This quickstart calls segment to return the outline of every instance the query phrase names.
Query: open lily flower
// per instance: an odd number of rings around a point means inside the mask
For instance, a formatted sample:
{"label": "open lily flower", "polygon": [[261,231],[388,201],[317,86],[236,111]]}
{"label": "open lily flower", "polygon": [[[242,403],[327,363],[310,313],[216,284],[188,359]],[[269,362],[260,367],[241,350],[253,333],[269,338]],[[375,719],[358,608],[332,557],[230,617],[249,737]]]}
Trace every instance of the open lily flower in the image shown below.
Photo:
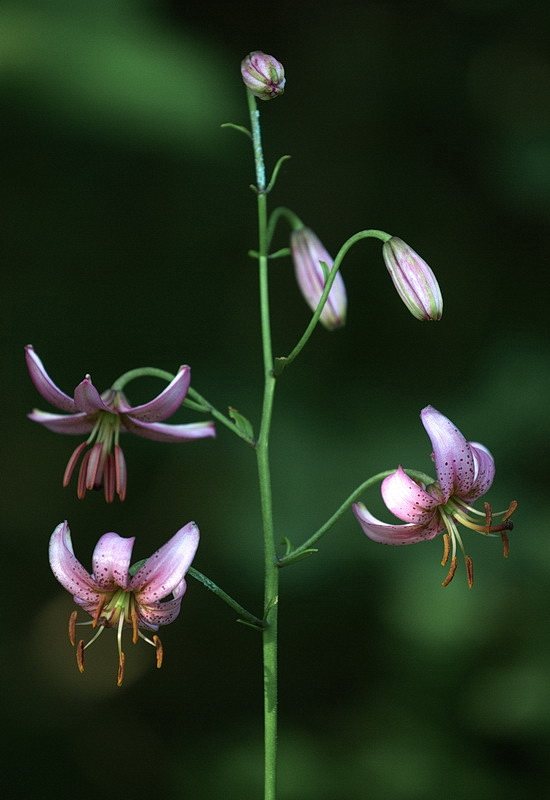
{"label": "open lily flower", "polygon": [[[123,682],[125,657],[122,648],[122,630],[130,626],[134,645],[139,637],[155,648],[157,667],[162,665],[163,650],[160,639],[156,634],[151,639],[142,633],[141,628],[153,631],[172,622],[179,614],[182,598],[186,589],[185,575],[195,555],[199,542],[199,530],[194,522],[188,523],[148,559],[133,568],[129,566],[135,537],[123,538],[114,533],[106,533],[99,540],[93,552],[93,574],[89,574],[74,555],[68,523],[64,522],[56,527],[50,539],[49,558],[52,571],[63,587],[73,595],[73,600],[93,618],[90,622],[83,623],[99,629],[86,646],[81,639],[75,648],[79,671],[84,672],[84,650],[107,628],[116,628],[119,655],[118,686]],[[73,611],[69,623],[70,644],[76,645],[76,624],[77,611]],[[163,600],[171,594],[172,599]]]}
{"label": "open lily flower", "polygon": [[32,346],[25,347],[27,366],[33,383],[44,399],[65,413],[59,414],[35,410],[27,416],[55,433],[74,434],[89,434],[88,438],[77,446],[70,458],[64,474],[63,486],[67,486],[78,462],[84,451],[78,478],[77,495],[82,500],[87,490],[104,488],[106,502],[112,502],[116,493],[122,501],[126,496],[127,480],[126,464],[119,440],[120,432],[129,432],[145,438],[168,442],[184,442],[216,435],[212,421],[187,424],[169,425],[162,422],[179,408],[185,399],[190,383],[190,366],[181,366],[174,378],[156,398],[145,404],[132,407],[122,392],[111,389],[99,394],[88,374],[76,388],[72,398],[59,389],[49,376]]}
{"label": "open lily flower", "polygon": [[[450,420],[429,405],[421,413],[421,419],[432,443],[437,482],[425,485],[408,476],[401,466],[381,483],[381,491],[385,504],[392,513],[407,524],[402,525],[386,524],[375,518],[362,503],[353,504],[353,511],[365,534],[374,541],[391,545],[410,544],[432,539],[442,532],[444,540],[443,566],[451,555],[450,570],[443,584],[445,586],[453,579],[457,565],[456,556],[457,544],[464,554],[469,587],[473,585],[473,568],[471,558],[466,555],[457,523],[487,535],[500,535],[503,541],[504,555],[508,555],[507,531],[513,528],[510,518],[518,504],[514,500],[507,510],[494,515],[489,504],[484,503],[484,513],[474,509],[471,504],[487,492],[493,483],[495,468],[493,457],[483,445],[467,441]],[[493,525],[493,516],[501,516],[500,524]],[[483,522],[476,521],[476,517],[483,517]]]}

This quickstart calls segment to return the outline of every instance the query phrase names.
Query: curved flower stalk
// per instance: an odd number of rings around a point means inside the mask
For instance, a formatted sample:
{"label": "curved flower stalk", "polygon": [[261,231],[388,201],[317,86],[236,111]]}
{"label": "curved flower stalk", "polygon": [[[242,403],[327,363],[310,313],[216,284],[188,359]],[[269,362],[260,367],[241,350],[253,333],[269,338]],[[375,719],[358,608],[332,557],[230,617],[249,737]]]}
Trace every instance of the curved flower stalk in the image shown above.
{"label": "curved flower stalk", "polygon": [[[296,279],[303,296],[313,312],[317,309],[326,281],[327,275],[334,263],[324,246],[314,232],[305,226],[292,231],[290,239],[292,256],[294,264]],[[347,308],[347,298],[343,278],[338,271],[319,319],[329,331],[344,326]],[[321,262],[326,265],[327,273],[323,269]]]}
{"label": "curved flower stalk", "polygon": [[119,438],[121,432],[129,432],[144,438],[167,442],[184,442],[216,435],[213,422],[170,425],[161,423],[182,405],[190,384],[190,367],[182,366],[174,378],[160,394],[148,403],[132,407],[122,391],[110,389],[100,395],[88,374],[75,389],[73,399],[61,391],[51,379],[32,346],[26,348],[26,359],[31,379],[43,398],[65,413],[57,414],[35,410],[27,416],[55,433],[89,435],[85,441],[79,444],[70,457],[63,478],[63,486],[67,486],[81,455],[85,452],[80,467],[77,486],[77,497],[82,500],[87,490],[104,488],[106,502],[112,502],[116,493],[122,501],[125,497],[127,486],[127,469]]}
{"label": "curved flower stalk", "polygon": [[[93,552],[93,574],[89,574],[74,555],[68,523],[64,522],[56,527],[50,539],[49,552],[50,565],[54,575],[64,588],[73,595],[73,600],[93,618],[87,624],[99,629],[87,644],[81,639],[76,646],[76,658],[79,671],[84,672],[84,651],[107,628],[116,628],[119,660],[117,686],[121,686],[124,675],[125,656],[122,647],[122,631],[130,626],[134,645],[140,638],[155,648],[157,668],[162,666],[163,650],[158,634],[151,639],[142,633],[140,628],[153,631],[172,622],[179,614],[182,598],[186,590],[185,575],[195,555],[199,542],[199,529],[193,521],[181,529],[165,544],[135,570],[129,566],[135,537],[123,538],[114,533],[106,533],[99,540]],[[69,623],[69,636],[72,646],[76,644],[76,624],[77,611],[73,611]],[[164,600],[171,593],[172,599]]]}
{"label": "curved flower stalk", "polygon": [[[392,545],[410,544],[432,539],[442,532],[444,540],[443,566],[451,555],[450,570],[442,586],[448,585],[454,576],[457,565],[456,552],[458,544],[464,556],[469,587],[473,586],[473,567],[471,558],[466,554],[457,523],[488,536],[499,534],[503,540],[504,556],[508,555],[507,531],[513,528],[510,518],[518,504],[514,500],[507,510],[494,515],[489,504],[485,503],[484,513],[474,509],[471,504],[485,494],[492,485],[495,473],[494,459],[488,450],[479,443],[468,442],[451,421],[431,406],[427,406],[421,413],[421,420],[432,442],[437,481],[428,485],[412,480],[401,467],[383,480],[381,487],[382,497],[389,510],[407,524],[401,525],[386,524],[375,518],[362,503],[353,504],[353,511],[365,534],[374,541]],[[493,525],[493,516],[501,516],[500,524]],[[484,518],[483,523],[476,522],[475,516]]]}

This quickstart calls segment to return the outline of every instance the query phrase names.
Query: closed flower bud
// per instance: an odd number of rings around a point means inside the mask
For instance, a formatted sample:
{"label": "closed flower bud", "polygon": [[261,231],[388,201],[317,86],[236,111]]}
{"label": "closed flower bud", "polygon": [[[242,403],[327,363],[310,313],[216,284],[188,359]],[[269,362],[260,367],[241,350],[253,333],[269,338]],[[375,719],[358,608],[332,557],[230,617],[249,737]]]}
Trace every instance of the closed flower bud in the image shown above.
{"label": "closed flower bud", "polygon": [[286,80],[284,76],[284,67],[275,58],[260,51],[254,51],[247,55],[241,63],[241,75],[246,86],[254,96],[262,100],[271,100],[283,93]]}
{"label": "closed flower bud", "polygon": [[[291,247],[297,281],[305,300],[314,312],[317,308],[326,282],[325,273],[320,262],[324,262],[329,270],[333,267],[333,260],[313,231],[306,227],[291,232]],[[327,329],[331,330],[342,326],[345,322],[347,304],[346,289],[341,275],[338,271],[320,317],[320,321]]]}
{"label": "closed flower bud", "polygon": [[413,316],[422,321],[427,320],[437,321],[442,317],[443,303],[441,292],[434,273],[428,265],[415,251],[399,238],[393,236],[383,244],[383,258],[399,295]]}

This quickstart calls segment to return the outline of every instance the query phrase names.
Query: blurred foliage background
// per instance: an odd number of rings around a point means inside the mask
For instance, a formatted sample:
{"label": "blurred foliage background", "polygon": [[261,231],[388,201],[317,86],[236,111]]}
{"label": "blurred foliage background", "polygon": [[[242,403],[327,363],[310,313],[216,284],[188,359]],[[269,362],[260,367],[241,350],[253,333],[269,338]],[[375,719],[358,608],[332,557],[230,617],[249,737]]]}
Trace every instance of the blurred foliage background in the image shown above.
{"label": "blurred foliage background", "polygon": [[[78,501],[73,488],[61,490],[61,473],[76,442],[33,425],[24,416],[34,406],[47,408],[26,375],[22,346],[32,342],[57,384],[70,393],[88,371],[101,391],[127,369],[148,365],[175,371],[181,362],[192,365],[194,387],[221,408],[232,404],[257,423],[261,385],[255,264],[246,253],[256,245],[252,158],[247,140],[221,123],[248,124],[239,60],[254,48],[272,53],[286,65],[285,97],[261,106],[267,164],[289,153],[270,202],[289,206],[316,231],[333,255],[348,235],[373,226],[400,236],[421,253],[438,275],[446,303],[441,324],[419,324],[403,308],[384,269],[378,242],[366,242],[352,249],[343,267],[349,295],[349,323],[332,335],[320,329],[278,388],[273,450],[277,531],[298,543],[311,534],[365,477],[398,464],[430,471],[429,443],[417,415],[428,402],[450,417],[469,438],[489,445],[497,460],[497,479],[489,498],[496,509],[520,501],[509,561],[503,561],[499,541],[465,534],[477,581],[469,592],[462,563],[453,584],[442,590],[441,541],[408,548],[384,548],[366,539],[349,513],[322,542],[320,554],[283,572],[281,601],[280,800],[429,800],[441,797],[536,798],[547,784],[550,737],[550,541],[547,518],[548,408],[548,217],[550,206],[550,7],[544,2],[477,0],[264,3],[131,0],[5,0],[0,4],[0,94],[2,109],[4,460],[4,638],[2,710],[9,797],[96,797],[100,793],[206,800],[260,798],[262,759],[260,644],[254,631],[235,624],[233,612],[191,580],[178,622],[164,630],[165,666],[157,672],[150,648],[127,644],[127,679],[116,689],[116,644],[107,633],[87,653],[87,672],[79,675],[65,630],[72,603],[47,568],[47,539],[58,521],[69,519],[77,555],[89,567],[94,542],[108,529],[136,538],[135,559],[147,556],[190,519],[197,519],[203,538],[195,565],[255,611],[261,606],[261,551],[253,453],[220,427],[218,439],[175,447],[133,439],[124,442],[130,479],[127,502],[106,507],[100,494]],[[272,264],[275,353],[286,354],[309,319],[288,259]],[[130,399],[143,401],[161,388],[146,381],[132,385]],[[363,499],[375,513],[384,514],[377,489]],[[191,421],[198,416],[184,410],[174,420]],[[281,229],[275,246],[285,246],[288,231]]]}

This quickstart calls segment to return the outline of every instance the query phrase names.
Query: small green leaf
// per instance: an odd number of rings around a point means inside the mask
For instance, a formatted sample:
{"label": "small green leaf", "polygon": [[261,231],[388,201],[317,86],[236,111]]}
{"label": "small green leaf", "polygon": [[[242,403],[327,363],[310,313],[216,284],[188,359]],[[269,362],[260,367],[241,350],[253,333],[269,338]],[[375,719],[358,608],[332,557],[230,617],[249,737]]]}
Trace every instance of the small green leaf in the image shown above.
{"label": "small green leaf", "polygon": [[245,417],[238,411],[235,408],[229,407],[229,415],[241,433],[244,433],[249,439],[253,440],[254,438],[253,428],[252,425],[246,417]]}
{"label": "small green leaf", "polygon": [[242,126],[232,123],[224,123],[219,127],[226,128],[231,128],[240,132],[244,133],[248,138],[252,138],[250,131],[246,128]]}
{"label": "small green leaf", "polygon": [[285,555],[284,557],[288,556],[293,550],[294,548],[292,543],[288,537],[283,537],[279,543],[285,547]]}

